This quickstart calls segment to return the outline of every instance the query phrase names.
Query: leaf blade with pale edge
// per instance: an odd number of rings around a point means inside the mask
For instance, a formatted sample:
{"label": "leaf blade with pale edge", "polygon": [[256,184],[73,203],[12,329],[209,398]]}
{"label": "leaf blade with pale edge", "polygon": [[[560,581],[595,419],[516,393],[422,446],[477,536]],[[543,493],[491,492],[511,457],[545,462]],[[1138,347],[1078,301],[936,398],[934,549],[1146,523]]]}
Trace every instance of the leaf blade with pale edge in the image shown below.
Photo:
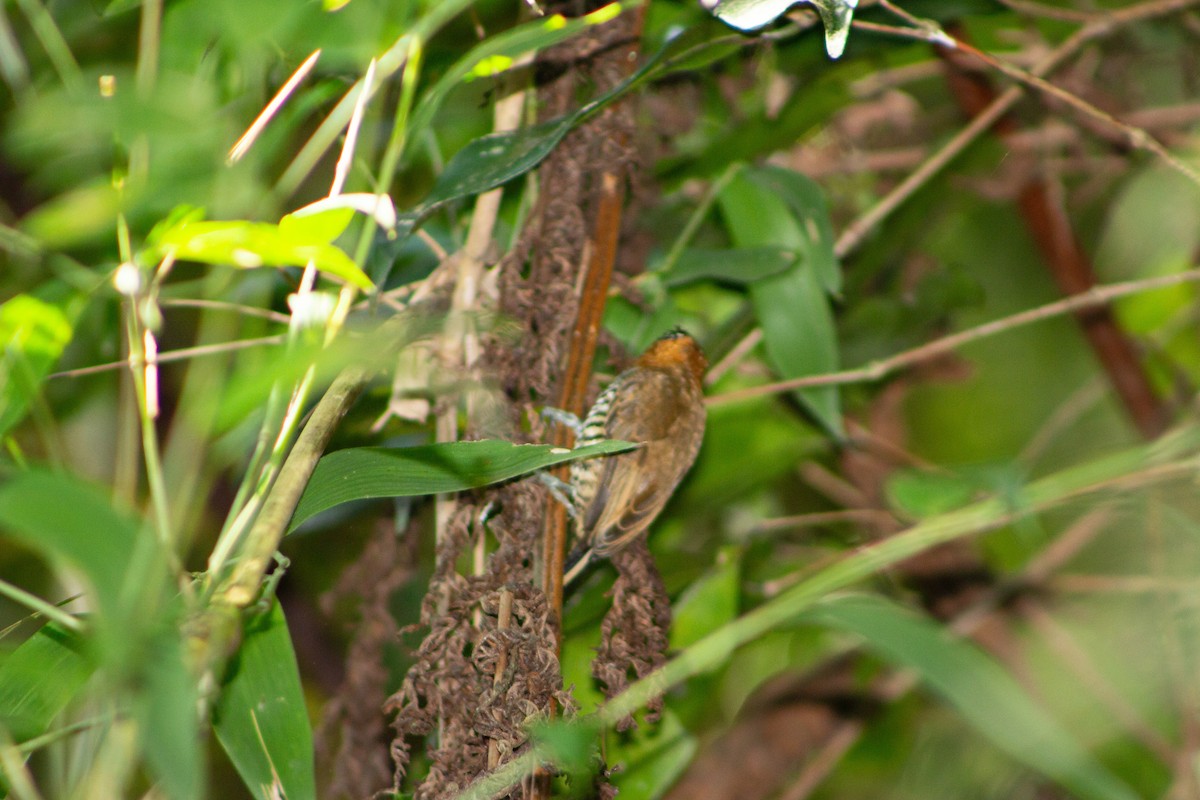
{"label": "leaf blade with pale edge", "polygon": [[270,611],[254,619],[246,625],[242,644],[230,668],[230,678],[224,687],[214,712],[214,729],[218,739],[248,788],[258,800],[270,800],[272,787],[276,782],[287,800],[306,800],[316,797],[312,734],[307,714],[295,655],[281,606],[275,601]]}
{"label": "leaf blade with pale edge", "polygon": [[916,670],[921,679],[948,701],[970,725],[1020,762],[1057,781],[1074,796],[1098,800],[1133,800],[1137,795],[1089,754],[1064,727],[1039,707],[1000,664],[968,642],[955,637],[931,621],[881,597],[855,594],[846,594],[826,597],[804,616],[821,624],[851,632],[865,639],[866,646],[896,665]]}
{"label": "leaf blade with pale edge", "polygon": [[547,445],[520,445],[498,440],[445,443],[411,448],[351,448],[326,455],[319,462],[297,506],[289,527],[290,533],[317,513],[345,502],[373,498],[430,495],[476,488],[576,459],[610,454],[632,449],[636,445],[612,440],[572,451]]}
{"label": "leaf blade with pale edge", "polygon": [[51,622],[41,628],[0,662],[0,725],[8,731],[14,742],[19,743],[46,732],[53,721],[74,697],[94,670],[94,662],[86,655],[83,639]]}

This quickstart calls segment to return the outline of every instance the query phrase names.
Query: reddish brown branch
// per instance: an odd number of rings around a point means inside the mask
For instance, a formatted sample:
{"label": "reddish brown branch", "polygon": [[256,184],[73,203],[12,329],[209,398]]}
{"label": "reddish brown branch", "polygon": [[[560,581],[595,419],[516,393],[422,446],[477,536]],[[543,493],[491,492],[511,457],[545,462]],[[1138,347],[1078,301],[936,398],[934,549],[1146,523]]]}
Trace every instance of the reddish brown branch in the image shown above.
{"label": "reddish brown branch", "polygon": [[[577,315],[570,341],[557,403],[559,408],[581,417],[587,401],[592,367],[616,257],[625,192],[627,163],[623,160],[613,161],[598,177],[594,217],[588,242],[582,253],[585,265]],[[562,582],[567,526],[567,511],[552,498],[548,503],[543,539],[544,547],[542,586],[548,597],[555,617],[561,622]],[[644,14],[644,6],[631,13],[629,21],[623,27],[624,43],[603,56],[622,67],[622,74],[613,77],[624,78],[631,72],[636,62]],[[619,124],[620,103],[587,124],[615,134],[617,147],[627,148],[630,132]],[[573,434],[561,425],[556,428],[552,443],[566,448],[573,444]],[[559,470],[559,478],[566,478],[566,468]]]}

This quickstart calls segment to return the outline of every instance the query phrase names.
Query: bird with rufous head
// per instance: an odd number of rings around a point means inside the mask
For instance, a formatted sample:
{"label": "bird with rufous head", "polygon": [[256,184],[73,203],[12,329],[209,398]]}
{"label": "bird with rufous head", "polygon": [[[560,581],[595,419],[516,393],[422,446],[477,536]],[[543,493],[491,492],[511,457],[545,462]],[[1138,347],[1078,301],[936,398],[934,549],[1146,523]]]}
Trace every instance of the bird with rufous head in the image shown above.
{"label": "bird with rufous head", "polygon": [[708,363],[695,339],[678,327],[652,343],[630,368],[620,373],[598,397],[581,424],[576,446],[584,446],[608,439],[628,441],[640,445],[633,451],[572,462],[570,473],[570,504],[577,539],[566,562],[564,586],[576,578],[595,557],[609,557],[646,532],[695,460],[703,438],[706,417],[701,382]]}

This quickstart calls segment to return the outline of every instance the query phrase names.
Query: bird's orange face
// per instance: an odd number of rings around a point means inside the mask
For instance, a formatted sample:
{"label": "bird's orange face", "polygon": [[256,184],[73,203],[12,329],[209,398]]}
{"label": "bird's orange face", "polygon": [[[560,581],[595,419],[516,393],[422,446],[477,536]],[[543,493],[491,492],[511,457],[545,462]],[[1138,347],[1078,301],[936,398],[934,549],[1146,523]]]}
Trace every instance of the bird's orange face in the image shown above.
{"label": "bird's orange face", "polygon": [[655,369],[672,369],[685,366],[699,385],[708,367],[708,362],[695,340],[690,336],[681,332],[674,332],[657,340],[636,360],[636,366]]}

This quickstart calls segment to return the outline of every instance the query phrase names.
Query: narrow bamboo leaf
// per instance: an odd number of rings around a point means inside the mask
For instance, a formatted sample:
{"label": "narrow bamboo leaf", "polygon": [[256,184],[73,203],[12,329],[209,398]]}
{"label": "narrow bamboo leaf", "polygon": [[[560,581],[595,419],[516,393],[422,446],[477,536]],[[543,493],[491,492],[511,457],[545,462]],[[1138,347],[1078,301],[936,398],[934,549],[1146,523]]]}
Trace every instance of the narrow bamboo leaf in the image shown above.
{"label": "narrow bamboo leaf", "polygon": [[895,664],[917,671],[922,680],[953,705],[969,724],[1014,758],[1061,784],[1072,796],[1097,800],[1133,800],[1137,795],[1087,752],[1071,734],[1037,704],[1000,664],[971,644],[957,638],[929,620],[878,596],[845,595],[826,597],[806,615],[819,623],[860,635],[868,647]]}
{"label": "narrow bamboo leaf", "polygon": [[222,690],[214,714],[214,729],[218,739],[251,793],[259,800],[285,797],[289,800],[308,800],[316,797],[312,736],[296,659],[285,619],[279,603],[274,602],[270,611],[257,617],[246,626],[242,644],[230,667],[229,678]]}
{"label": "narrow bamboo leaf", "polygon": [[625,442],[610,441],[583,448],[568,450],[547,445],[518,445],[496,439],[405,448],[351,448],[331,453],[320,460],[298,504],[289,528],[290,533],[317,513],[349,501],[371,498],[425,495],[461,491],[498,482],[564,462],[625,451],[636,446]]}
{"label": "narrow bamboo leaf", "polygon": [[767,246],[714,250],[689,249],[684,251],[669,272],[663,276],[666,286],[677,286],[704,279],[714,279],[739,284],[748,284],[783,272],[795,263],[797,257],[795,253],[780,247]]}
{"label": "narrow bamboo leaf", "polygon": [[[789,270],[751,284],[750,293],[763,332],[767,356],[781,378],[790,378],[836,371],[838,364],[837,341],[831,309],[821,279],[806,256]],[[808,234],[803,231],[804,224],[778,195],[771,185],[760,180],[755,170],[745,169],[732,179],[721,193],[719,203],[734,243],[740,247],[777,246],[803,254],[808,252]],[[841,437],[842,429],[839,394],[835,386],[797,391],[794,395],[832,436]]]}
{"label": "narrow bamboo leaf", "polygon": [[85,653],[85,641],[52,623],[41,628],[0,663],[0,727],[5,728],[16,744],[46,733],[53,721],[83,686],[94,670],[93,660]]}
{"label": "narrow bamboo leaf", "polygon": [[0,436],[4,435],[23,418],[50,369],[58,360],[72,336],[72,326],[64,312],[59,308],[29,295],[17,295],[0,305],[0,341],[4,348],[0,356]]}
{"label": "narrow bamboo leaf", "polygon": [[243,221],[200,221],[188,220],[161,232],[152,243],[152,252],[157,259],[171,249],[179,259],[246,268],[269,266],[304,266],[311,261],[321,271],[365,290],[373,289],[372,282],[343,250],[323,240],[321,235],[310,235],[290,223],[285,231],[280,226],[267,223]]}
{"label": "narrow bamboo leaf", "polygon": [[142,733],[142,747],[151,772],[167,796],[176,800],[195,800],[203,795],[202,757],[203,747],[198,709],[198,691],[184,658],[184,647],[178,627],[163,626],[145,641],[138,683],[141,689],[135,696],[137,715]]}

